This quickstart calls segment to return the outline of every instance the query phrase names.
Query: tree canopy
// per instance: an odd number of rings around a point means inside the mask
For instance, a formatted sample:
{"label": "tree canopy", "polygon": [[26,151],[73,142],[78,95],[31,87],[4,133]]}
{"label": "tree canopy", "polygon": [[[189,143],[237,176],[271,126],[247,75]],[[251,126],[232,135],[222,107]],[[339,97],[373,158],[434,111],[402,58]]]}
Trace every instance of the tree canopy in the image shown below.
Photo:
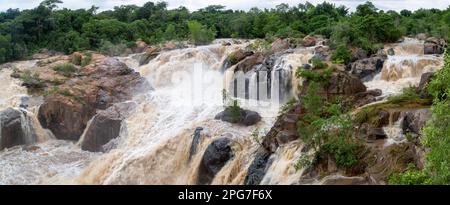
{"label": "tree canopy", "polygon": [[354,47],[360,47],[370,53],[375,51],[380,43],[397,41],[400,36],[424,33],[450,40],[450,7],[445,10],[429,9],[420,9],[413,12],[404,9],[400,12],[379,10],[372,3],[367,2],[358,6],[355,12],[350,13],[348,8],[325,2],[315,5],[308,2],[294,6],[281,4],[271,9],[265,9],[253,8],[248,11],[234,10],[227,9],[220,5],[212,5],[193,12],[184,7],[168,10],[166,2],[147,2],[143,6],[129,5],[116,6],[113,10],[98,12],[95,6],[88,9],[71,10],[57,7],[63,1],[57,0],[45,0],[35,8],[26,10],[10,9],[0,13],[0,63],[8,61],[20,59],[31,54],[41,48],[47,48],[68,53],[78,50],[88,49],[95,50],[101,46],[101,42],[107,41],[116,44],[126,44],[140,39],[150,43],[156,43],[169,40],[191,39],[195,43],[204,44],[212,38],[246,38],[301,37],[308,35],[321,35],[331,39],[333,48]]}

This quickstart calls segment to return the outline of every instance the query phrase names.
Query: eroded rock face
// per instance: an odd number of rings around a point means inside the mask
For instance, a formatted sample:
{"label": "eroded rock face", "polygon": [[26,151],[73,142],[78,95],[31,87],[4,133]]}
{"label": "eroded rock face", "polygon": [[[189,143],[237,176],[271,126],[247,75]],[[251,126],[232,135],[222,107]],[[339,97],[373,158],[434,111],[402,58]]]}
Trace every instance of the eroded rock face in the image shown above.
{"label": "eroded rock face", "polygon": [[421,75],[421,80],[420,78],[419,86],[418,86],[416,91],[420,94],[420,96],[424,98],[429,97],[428,90],[427,92],[427,87],[429,83],[430,82],[431,82],[433,75],[434,77],[434,72],[426,72]]}
{"label": "eroded rock face", "polygon": [[30,120],[25,111],[18,109],[8,108],[0,112],[0,150],[3,150],[4,148],[8,148],[19,145],[25,145],[35,143],[37,140],[37,136],[31,124]]}
{"label": "eroded rock face", "polygon": [[43,103],[39,109],[38,118],[42,126],[51,130],[56,138],[77,141],[80,137],[89,120],[95,115],[97,109],[105,109],[116,103],[125,101],[130,99],[134,93],[150,89],[148,82],[138,74],[124,64],[113,58],[102,57],[95,60],[94,62],[80,70],[79,76],[70,79],[66,81],[50,94],[46,96]]}
{"label": "eroded rock face", "polygon": [[370,80],[378,73],[382,70],[384,61],[388,58],[384,55],[377,55],[372,57],[359,60],[358,60],[351,64],[350,69],[350,73],[354,75],[355,75],[361,79],[366,81]]}
{"label": "eroded rock face", "polygon": [[128,102],[124,103],[119,103],[114,105],[110,107],[106,110],[100,110],[91,120],[79,142],[82,150],[94,152],[103,152],[107,151],[102,147],[106,144],[119,136],[122,126],[122,121],[128,117],[132,112],[135,109],[136,105],[134,102]]}
{"label": "eroded rock face", "polygon": [[278,39],[276,40],[271,44],[270,53],[274,53],[282,51],[288,49],[290,46],[290,39],[288,38],[284,38],[286,39]]}
{"label": "eroded rock face", "polygon": [[198,173],[197,184],[210,184],[216,175],[228,161],[234,157],[234,154],[232,148],[232,141],[228,138],[220,138],[213,141],[207,148],[204,153],[201,161],[199,166]]}
{"label": "eroded rock face", "polygon": [[247,57],[252,55],[255,54],[251,51],[245,51],[241,49],[239,49],[229,54],[228,59],[230,62],[230,66],[231,66],[241,61]]}

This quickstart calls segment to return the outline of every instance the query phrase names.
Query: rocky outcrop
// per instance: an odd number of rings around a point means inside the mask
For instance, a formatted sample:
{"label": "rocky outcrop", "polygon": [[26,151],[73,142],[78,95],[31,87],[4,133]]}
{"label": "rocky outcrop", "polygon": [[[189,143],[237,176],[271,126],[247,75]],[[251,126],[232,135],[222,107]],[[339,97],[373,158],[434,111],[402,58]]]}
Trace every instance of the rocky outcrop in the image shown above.
{"label": "rocky outcrop", "polygon": [[251,51],[245,51],[241,49],[239,49],[229,54],[228,59],[230,63],[229,66],[235,65],[237,63],[241,61],[247,57],[252,55],[255,54]]}
{"label": "rocky outcrop", "polygon": [[128,117],[132,112],[137,105],[133,102],[127,102],[125,103],[119,103],[112,106],[105,110],[101,110],[93,117],[89,123],[80,139],[79,144],[82,150],[94,152],[103,152],[108,151],[102,147],[113,139],[118,138],[122,127],[122,121]]}
{"label": "rocky outcrop", "polygon": [[364,59],[368,57],[366,51],[362,50],[364,49],[359,48],[355,48],[351,50],[351,54],[352,56],[351,61],[353,62],[355,61]]}
{"label": "rocky outcrop", "polygon": [[359,92],[352,96],[352,100],[351,102],[352,106],[351,107],[357,108],[370,103],[374,102],[378,100],[378,97],[382,95],[382,91],[379,89],[375,89],[373,90],[368,90],[364,92]]}
{"label": "rocky outcrop", "polygon": [[257,112],[243,109],[239,108],[234,108],[236,109],[240,109],[235,111],[232,107],[227,107],[225,110],[219,113],[215,116],[215,120],[216,119],[228,122],[233,123],[241,124],[247,126],[253,125],[257,123],[261,120],[261,117]]}
{"label": "rocky outcrop", "polygon": [[241,71],[245,73],[253,69],[255,66],[260,64],[264,62],[264,56],[261,52],[257,52],[252,55],[247,57],[235,65],[236,66],[234,71],[237,72],[237,71]]}
{"label": "rocky outcrop", "polygon": [[205,138],[210,137],[208,131],[206,130],[202,127],[197,127],[195,130],[193,135],[192,136],[192,140],[189,153],[189,161],[196,153],[197,155],[198,150],[199,149],[197,149],[201,141]]}
{"label": "rocky outcrop", "polygon": [[134,93],[150,89],[148,82],[137,73],[116,59],[104,57],[99,57],[94,62],[80,70],[80,76],[68,80],[63,84],[50,91],[50,94],[45,97],[43,104],[39,107],[38,118],[42,126],[51,130],[57,139],[76,140],[77,142],[88,122],[96,113],[96,109],[105,109],[115,103],[122,102],[130,99]]}
{"label": "rocky outcrop", "polygon": [[303,38],[302,44],[303,46],[308,47],[315,46],[316,44],[316,38],[312,36],[307,36]]}
{"label": "rocky outcrop", "polygon": [[29,117],[26,111],[18,109],[9,108],[0,112],[0,150],[5,149],[3,148],[8,148],[19,145],[26,145],[34,143],[37,141],[37,134],[36,134]]}
{"label": "rocky outcrop", "polygon": [[291,39],[287,38],[282,39],[280,38],[276,40],[271,44],[270,53],[275,53],[289,49],[291,42],[290,44]]}
{"label": "rocky outcrop", "polygon": [[445,40],[434,37],[430,37],[425,40],[424,47],[424,54],[443,54],[445,50],[446,46],[446,44]]}
{"label": "rocky outcrop", "polygon": [[350,65],[350,73],[365,81],[371,80],[374,76],[382,70],[384,61],[387,59],[386,55],[376,55],[372,57],[359,60],[356,61]]}
{"label": "rocky outcrop", "polygon": [[159,55],[160,51],[161,50],[157,47],[149,47],[144,50],[144,53],[140,54],[139,59],[139,65],[141,66],[149,63],[149,61],[150,61]]}
{"label": "rocky outcrop", "polygon": [[198,173],[197,184],[210,184],[216,175],[228,161],[234,157],[234,154],[232,148],[232,143],[233,143],[230,139],[226,138],[220,138],[213,141],[207,148],[204,153],[201,161],[199,166]]}
{"label": "rocky outcrop", "polygon": [[[342,71],[334,71],[331,75],[328,81],[328,87],[323,87],[316,93],[326,99],[332,98],[336,96],[342,95],[349,96],[353,95],[357,93],[366,92],[367,90],[366,86],[362,83],[360,79],[354,76]],[[303,83],[302,88],[300,92],[300,96],[304,94],[308,88],[309,83],[306,79]]]}

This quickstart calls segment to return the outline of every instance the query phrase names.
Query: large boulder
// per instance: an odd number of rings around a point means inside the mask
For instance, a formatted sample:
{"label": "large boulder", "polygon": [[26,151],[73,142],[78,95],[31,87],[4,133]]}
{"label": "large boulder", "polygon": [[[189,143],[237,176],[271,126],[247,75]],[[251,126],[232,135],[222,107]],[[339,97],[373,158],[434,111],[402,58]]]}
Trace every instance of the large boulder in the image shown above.
{"label": "large boulder", "polygon": [[227,162],[235,156],[232,149],[232,141],[228,138],[220,138],[213,141],[207,148],[204,153],[201,161],[199,166],[198,173],[197,184],[210,184],[214,178],[216,174],[220,171]]}
{"label": "large boulder", "polygon": [[59,94],[51,94],[46,97],[44,103],[39,107],[38,118],[43,128],[50,129],[57,139],[71,140],[78,140],[87,124],[87,123],[94,113],[95,109],[93,107],[66,96]]}
{"label": "large boulder", "polygon": [[137,40],[139,41],[136,41],[136,47],[134,48],[134,52],[136,53],[140,53],[145,51],[144,50],[148,47],[148,44],[145,42],[141,40]]}
{"label": "large boulder", "polygon": [[229,54],[228,59],[230,62],[230,66],[234,65],[247,57],[252,55],[255,54],[251,51],[246,51],[241,49],[237,49],[239,50],[233,51],[233,52]]}
{"label": "large boulder", "polygon": [[98,112],[91,120],[79,141],[79,146],[80,144],[82,150],[94,152],[102,152],[109,151],[102,147],[113,139],[118,138],[122,127],[122,121],[128,117],[132,112],[137,105],[133,102],[126,102],[124,103],[119,103],[112,106],[105,110],[98,111]]}
{"label": "large boulder", "polygon": [[434,37],[429,37],[431,38],[427,38],[424,44],[424,54],[443,54],[445,50],[446,45],[445,40]]}
{"label": "large boulder", "polygon": [[234,71],[237,72],[237,71],[241,71],[245,73],[253,69],[255,66],[260,64],[264,62],[264,56],[261,52],[257,52],[252,55],[245,58],[235,65],[236,66]]}
{"label": "large boulder", "polygon": [[26,111],[20,109],[8,108],[0,112],[0,150],[5,149],[3,148],[8,148],[19,145],[26,145],[34,143],[37,141],[37,136],[35,130],[32,126],[31,120]]}
{"label": "large boulder", "polygon": [[406,112],[402,122],[402,128],[405,133],[410,132],[417,134],[421,134],[421,129],[423,128],[430,117],[431,115],[429,109],[423,108],[425,109],[420,109]]}
{"label": "large boulder", "polygon": [[368,57],[366,51],[360,48],[355,48],[351,50],[351,54],[352,56],[351,61],[353,62],[359,60],[364,59]]}
{"label": "large boulder", "polygon": [[375,55],[375,56],[368,58],[358,60],[351,64],[350,69],[350,73],[356,76],[365,81],[371,80],[372,78],[382,70],[384,62],[387,58],[386,55]]}
{"label": "large boulder", "polygon": [[283,39],[279,38],[280,39],[276,39],[271,45],[270,52],[272,53],[276,53],[284,50],[289,49],[291,40],[288,38]]}
{"label": "large boulder", "polygon": [[257,123],[261,120],[261,117],[257,112],[243,109],[239,108],[239,110],[238,111],[234,111],[232,107],[227,107],[225,110],[219,113],[215,116],[215,120],[216,119],[228,122],[233,123],[241,124],[247,126],[253,125]]}

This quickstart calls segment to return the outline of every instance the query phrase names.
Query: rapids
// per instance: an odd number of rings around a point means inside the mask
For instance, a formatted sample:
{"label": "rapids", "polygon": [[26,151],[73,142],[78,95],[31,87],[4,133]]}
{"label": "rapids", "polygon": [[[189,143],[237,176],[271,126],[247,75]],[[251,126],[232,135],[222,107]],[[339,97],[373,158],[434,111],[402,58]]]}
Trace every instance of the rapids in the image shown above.
{"label": "rapids", "polygon": [[[268,132],[276,119],[280,104],[294,97],[302,81],[294,76],[296,68],[306,63],[314,54],[314,47],[294,49],[276,55],[272,67],[264,70],[261,65],[247,73],[248,84],[246,89],[247,95],[238,96],[242,107],[259,112],[263,118],[258,124],[247,127],[214,120],[214,116],[223,110],[223,89],[230,91],[230,86],[238,74],[234,72],[234,66],[224,70],[227,66],[227,56],[232,52],[246,47],[249,43],[235,44],[223,47],[220,40],[210,45],[164,51],[145,65],[139,66],[138,55],[117,58],[137,71],[149,81],[153,89],[135,96],[133,100],[138,105],[133,114],[126,119],[119,138],[115,139],[118,147],[105,154],[82,151],[75,142],[56,140],[51,136],[39,141],[36,149],[28,149],[17,147],[0,151],[0,184],[195,184],[199,165],[204,151],[213,140],[222,137],[229,137],[235,142],[233,146],[234,156],[216,175],[211,184],[243,184],[248,168],[252,162],[260,145],[251,136],[256,129],[261,137]],[[385,96],[401,93],[402,88],[418,84],[422,73],[435,70],[442,65],[442,56],[423,55],[423,42],[412,39],[407,39],[402,43],[387,45],[385,49],[393,48],[395,54],[385,61],[382,71],[372,80],[364,83],[370,89],[380,88]],[[301,154],[302,144],[297,140],[280,147],[269,159],[271,163],[260,184],[297,184],[303,170],[295,170],[294,166]],[[26,94],[26,89],[20,86],[20,81],[10,77],[11,71],[6,69],[0,72],[0,80],[7,83],[0,84],[0,109],[18,106],[20,97]],[[190,157],[190,147],[193,138],[193,134],[198,126],[203,128],[196,153]],[[400,122],[396,122],[385,128],[390,140],[395,140],[398,135]],[[258,93],[266,88],[272,102],[276,98],[281,99],[281,103],[264,103]],[[36,62],[29,61],[14,65],[27,69],[33,66]],[[275,95],[278,85],[282,85],[279,89],[280,96]],[[28,110],[36,110],[36,106]]]}

